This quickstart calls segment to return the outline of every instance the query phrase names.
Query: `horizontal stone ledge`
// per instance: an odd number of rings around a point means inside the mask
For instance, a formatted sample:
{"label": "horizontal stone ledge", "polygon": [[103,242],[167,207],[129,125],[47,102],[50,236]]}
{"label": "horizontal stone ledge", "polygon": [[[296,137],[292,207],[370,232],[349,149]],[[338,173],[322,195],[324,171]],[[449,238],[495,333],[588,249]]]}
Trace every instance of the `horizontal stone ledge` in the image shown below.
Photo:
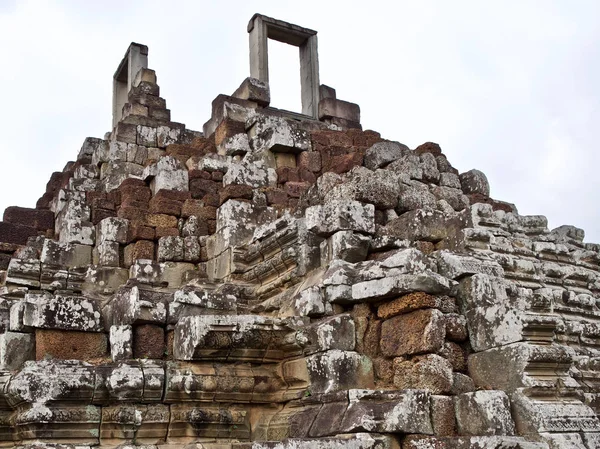
{"label": "horizontal stone ledge", "polygon": [[534,440],[538,438],[531,440],[525,437],[507,436],[470,436],[453,437],[433,436],[409,435],[404,439],[402,449],[427,449],[431,448],[440,449],[470,449],[474,448],[483,449],[495,449],[499,448],[506,449],[549,449],[548,443],[536,441]]}
{"label": "horizontal stone ledge", "polygon": [[345,300],[351,303],[357,302],[374,301],[415,292],[422,292],[434,295],[446,295],[450,293],[452,285],[451,281],[436,273],[429,271],[419,274],[406,274],[386,277],[357,283],[352,286],[352,293],[351,300]]}
{"label": "horizontal stone ledge", "polygon": [[176,360],[238,360],[277,361],[295,354],[301,354],[301,348],[294,339],[285,339],[288,335],[304,325],[304,320],[299,317],[282,319],[253,315],[228,315],[224,316],[210,315],[182,317],[175,328],[174,347],[174,355]]}

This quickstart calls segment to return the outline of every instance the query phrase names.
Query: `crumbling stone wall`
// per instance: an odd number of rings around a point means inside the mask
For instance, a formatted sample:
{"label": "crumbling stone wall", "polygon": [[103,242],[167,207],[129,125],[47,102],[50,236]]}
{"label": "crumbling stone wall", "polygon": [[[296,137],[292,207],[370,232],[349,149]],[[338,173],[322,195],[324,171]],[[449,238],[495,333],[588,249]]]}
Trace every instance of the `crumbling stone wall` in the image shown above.
{"label": "crumbling stone wall", "polygon": [[[598,327],[600,246],[583,242],[584,232],[568,225],[549,231],[544,216],[520,216],[514,205],[492,199],[485,175],[475,169],[459,175],[436,143],[426,143],[414,149],[361,129],[354,105],[352,117],[320,114],[321,120],[270,108],[267,84],[247,78],[233,96],[218,95],[203,134],[171,121],[153,71],[143,67],[136,77],[120,121],[104,139],[86,138],[76,160],[52,176],[35,209],[8,207],[0,228],[0,444],[7,447],[109,447],[280,448],[525,449],[600,448]],[[328,110],[335,110],[335,95],[322,85]]]}

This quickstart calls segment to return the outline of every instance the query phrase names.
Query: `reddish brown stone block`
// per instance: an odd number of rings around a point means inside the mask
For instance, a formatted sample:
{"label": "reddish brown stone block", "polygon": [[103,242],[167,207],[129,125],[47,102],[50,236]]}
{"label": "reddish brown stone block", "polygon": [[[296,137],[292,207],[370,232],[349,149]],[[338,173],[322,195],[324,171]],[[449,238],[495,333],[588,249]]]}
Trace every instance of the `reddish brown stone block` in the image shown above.
{"label": "reddish brown stone block", "polygon": [[117,216],[120,218],[124,218],[133,221],[144,222],[148,214],[147,210],[135,207],[125,207],[121,206],[117,212]]}
{"label": "reddish brown stone block", "polygon": [[353,138],[353,145],[359,147],[367,147],[368,145],[368,137],[364,135],[361,133],[362,134],[354,135]]}
{"label": "reddish brown stone block", "polygon": [[373,130],[365,130],[364,132],[363,130],[363,135],[367,136],[368,138],[373,140],[377,139],[381,139],[381,137],[380,133]]}
{"label": "reddish brown stone block", "polygon": [[92,209],[97,208],[97,209],[116,210],[115,202],[111,200],[107,199],[104,195],[104,197],[94,197],[91,199],[88,198],[88,202],[90,205]]}
{"label": "reddish brown stone block", "polygon": [[211,173],[211,179],[215,181],[220,182],[223,180],[224,174],[223,172],[219,171],[214,171],[212,172]]}
{"label": "reddish brown stone block", "polygon": [[343,155],[336,156],[332,157],[330,162],[331,166],[329,167],[330,171],[334,172],[339,174],[348,172],[353,168],[362,165],[363,161],[363,155],[358,152],[354,152]]}
{"label": "reddish brown stone block", "polygon": [[334,146],[346,147],[350,147],[353,145],[353,141],[352,137],[341,131],[327,131],[329,134],[329,145]]}
{"label": "reddish brown stone block", "polygon": [[155,247],[154,242],[145,240],[140,240],[126,246],[124,252],[124,258],[125,266],[127,267],[131,266],[134,261],[138,259],[147,259],[154,260],[154,249]]}
{"label": "reddish brown stone block", "polygon": [[225,119],[218,125],[215,131],[214,136],[215,143],[218,147],[224,140],[235,135],[236,134],[245,132],[245,122],[240,122],[234,121],[230,119]]}
{"label": "reddish brown stone block", "polygon": [[21,245],[26,245],[28,237],[36,236],[39,232],[34,228],[29,226],[4,222],[0,222],[0,242],[11,243]]}
{"label": "reddish brown stone block", "polygon": [[285,185],[285,190],[287,194],[291,197],[295,198],[299,198],[310,186],[310,184],[306,182],[287,182]]}
{"label": "reddish brown stone block", "polygon": [[192,216],[196,216],[202,219],[208,220],[209,219],[216,219],[216,212],[217,208],[213,206],[206,206],[204,202],[200,200],[195,200],[186,200],[182,207],[182,216],[186,218]]}
{"label": "reddish brown stone block", "polygon": [[297,157],[297,164],[298,168],[302,169],[306,169],[312,172],[316,173],[321,170],[321,153],[314,151],[305,151],[300,153]]}
{"label": "reddish brown stone block", "polygon": [[307,182],[311,184],[315,183],[317,178],[313,172],[309,170],[304,168],[300,168],[299,171],[300,180],[304,182]]}
{"label": "reddish brown stone block", "polygon": [[9,243],[0,241],[0,252],[7,253],[11,253],[11,254],[20,249],[24,246],[20,244]]}
{"label": "reddish brown stone block", "polygon": [[131,222],[128,228],[128,242],[133,242],[139,240],[154,240],[155,236],[154,228],[145,225],[139,222]]}
{"label": "reddish brown stone block", "polygon": [[330,144],[329,139],[329,132],[327,131],[316,131],[311,134],[311,137],[313,144],[319,144],[323,146],[327,146]]}
{"label": "reddish brown stone block", "polygon": [[208,194],[203,197],[202,198],[203,203],[204,201],[205,206],[209,206],[214,207],[216,208],[220,206],[219,201],[219,195],[216,193],[210,193],[212,194]]}
{"label": "reddish brown stone block", "polygon": [[385,319],[415,310],[425,308],[434,308],[439,306],[439,300],[433,296],[423,292],[413,292],[415,293],[410,293],[387,303],[382,304],[378,309],[377,312],[378,317]]}
{"label": "reddish brown stone block", "polygon": [[471,204],[481,203],[490,204],[494,210],[501,210],[507,212],[515,213],[517,212],[516,208],[513,204],[502,201],[495,200],[491,198],[479,193],[469,194],[467,196],[469,199]]}
{"label": "reddish brown stone block", "polygon": [[397,316],[384,321],[381,328],[381,339],[380,344],[383,355],[390,357],[394,357],[432,352],[436,352],[441,349],[444,343],[445,333],[445,321],[441,312],[435,309],[424,309]]}
{"label": "reddish brown stone block", "polygon": [[431,142],[427,142],[423,144],[418,146],[415,150],[416,154],[430,153],[434,155],[434,156],[438,156],[442,155],[442,151],[440,146],[436,143]]}
{"label": "reddish brown stone block", "polygon": [[430,254],[434,252],[435,250],[435,246],[432,242],[424,241],[416,241],[414,244],[417,249],[425,254]]}
{"label": "reddish brown stone block", "polygon": [[116,189],[112,191],[107,193],[106,196],[107,200],[114,202],[115,206],[121,204],[121,192],[117,189]]}
{"label": "reddish brown stone block", "polygon": [[48,229],[54,229],[54,212],[47,210],[42,210],[18,207],[16,206],[10,206],[5,209],[3,219],[6,222],[16,224],[25,224],[38,230],[44,231]]}
{"label": "reddish brown stone block", "polygon": [[8,266],[10,262],[11,258],[10,254],[0,253],[0,270],[7,270]]}
{"label": "reddish brown stone block", "polygon": [[51,175],[50,179],[46,185],[46,192],[49,193],[53,193],[59,190],[64,181],[64,179],[65,175],[61,172],[53,172]]}
{"label": "reddish brown stone block", "polygon": [[102,333],[73,331],[40,329],[36,329],[36,360],[51,359],[61,359],[65,360],[74,359],[87,361],[108,356],[107,334]]}
{"label": "reddish brown stone block", "polygon": [[288,194],[282,189],[270,187],[264,190],[264,194],[266,195],[268,205],[287,205],[288,199]]}
{"label": "reddish brown stone block", "polygon": [[162,237],[171,236],[179,236],[179,232],[178,228],[170,228],[156,227],[155,232],[155,239],[157,240]]}
{"label": "reddish brown stone block", "polygon": [[276,168],[277,177],[277,181],[279,184],[283,184],[287,182],[299,182],[300,178],[297,167],[288,167],[285,166]]}
{"label": "reddish brown stone block", "polygon": [[117,214],[115,210],[104,209],[96,208],[92,208],[91,216],[91,220],[94,225],[98,224],[99,222],[105,218],[111,217],[115,217]]}
{"label": "reddish brown stone block", "polygon": [[217,193],[221,184],[214,181],[198,178],[189,180],[189,186],[192,198],[199,199],[205,196],[206,194]]}
{"label": "reddish brown stone block", "polygon": [[184,162],[188,159],[193,156],[202,154],[198,148],[194,146],[181,144],[171,144],[166,147],[166,154],[173,156],[180,160]]}
{"label": "reddish brown stone block", "polygon": [[153,200],[168,200],[182,202],[186,200],[191,198],[191,193],[188,191],[182,191],[168,190],[162,189],[157,192],[153,198]]}
{"label": "reddish brown stone block", "polygon": [[151,213],[172,215],[175,216],[181,216],[181,202],[165,199],[157,199],[156,197],[150,200],[149,209]]}
{"label": "reddish brown stone block", "polygon": [[120,206],[123,207],[132,207],[147,210],[149,209],[149,202],[144,200],[139,200],[135,197],[127,195],[123,196],[123,200]]}
{"label": "reddish brown stone block", "polygon": [[229,199],[246,199],[251,200],[253,195],[253,190],[251,186],[245,185],[241,185],[231,184],[224,187],[219,193],[220,201],[221,205]]}
{"label": "reddish brown stone block", "polygon": [[208,233],[210,234],[214,234],[216,231],[216,220],[209,220],[207,221],[208,229]]}
{"label": "reddish brown stone block", "polygon": [[198,170],[194,169],[189,171],[188,174],[190,180],[193,179],[202,179],[211,180],[212,176],[210,172],[202,170]]}
{"label": "reddish brown stone block", "polygon": [[122,197],[122,202],[124,199],[124,197],[128,196],[135,199],[139,201],[149,201],[152,195],[151,189],[147,186],[145,182],[139,179],[132,178],[128,178],[122,182],[118,189]]}
{"label": "reddish brown stone block", "polygon": [[177,227],[178,222],[177,217],[171,215],[161,214],[148,214],[146,217],[146,224],[156,228],[160,227],[165,228],[173,228]]}
{"label": "reddish brown stone block", "polygon": [[144,325],[139,325],[134,328],[133,349],[133,354],[134,358],[162,359],[166,352],[165,335],[164,329],[160,326],[149,324]]}
{"label": "reddish brown stone block", "polygon": [[44,193],[37,201],[36,204],[36,208],[39,209],[48,209],[51,202],[54,196],[54,194],[50,192],[46,192],[48,193]]}
{"label": "reddish brown stone block", "polygon": [[174,330],[169,330],[167,331],[166,332],[166,341],[165,358],[168,360],[173,360],[174,337],[175,333]]}

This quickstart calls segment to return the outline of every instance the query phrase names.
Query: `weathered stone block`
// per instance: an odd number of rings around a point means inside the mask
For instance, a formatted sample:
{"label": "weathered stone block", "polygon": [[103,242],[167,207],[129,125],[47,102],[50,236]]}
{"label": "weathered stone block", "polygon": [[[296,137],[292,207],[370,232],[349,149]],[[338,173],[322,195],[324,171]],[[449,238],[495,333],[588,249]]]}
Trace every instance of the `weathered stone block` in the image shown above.
{"label": "weathered stone block", "polygon": [[120,264],[120,260],[119,243],[112,241],[104,241],[104,242],[96,246],[93,251],[93,260],[95,265],[109,266],[118,267]]}
{"label": "weathered stone block", "polygon": [[432,434],[433,430],[430,415],[430,396],[428,392],[415,390],[408,390],[400,392],[392,392],[377,390],[360,390],[350,389],[349,394],[349,405],[340,425],[342,433],[360,431],[388,433],[409,433]]}
{"label": "weathered stone block", "polygon": [[344,314],[329,318],[315,323],[299,331],[296,336],[296,340],[303,348],[304,354],[311,354],[336,349],[336,350],[351,351],[355,350],[355,328],[354,321],[349,314]]}
{"label": "weathered stone block", "polygon": [[126,267],[130,267],[136,260],[145,259],[153,260],[155,256],[154,255],[155,244],[151,241],[145,240],[139,240],[134,243],[127,245],[124,250],[124,263]]}
{"label": "weathered stone block", "polygon": [[250,129],[249,134],[252,138],[252,144],[255,150],[265,149],[274,152],[299,152],[309,150],[311,145],[310,137],[306,131],[297,126],[291,121],[280,117],[270,116],[257,116],[256,121]]}
{"label": "weathered stone block", "polygon": [[371,239],[370,236],[366,236],[352,231],[339,231],[332,235],[329,241],[330,255],[330,259],[340,259],[352,263],[360,262],[366,259],[368,252]]}
{"label": "weathered stone block", "polygon": [[[330,350],[325,352],[306,357],[304,361],[301,358],[298,363],[306,365],[307,375],[310,385],[311,392],[318,393],[329,393],[355,387],[367,389],[374,387],[374,378],[372,362],[368,357],[351,351]],[[294,362],[289,362],[289,364],[294,364]],[[288,366],[288,362],[284,365]]]}
{"label": "weathered stone block", "polygon": [[164,261],[184,261],[184,238],[176,236],[167,236],[159,238],[158,244],[157,257],[159,262]]}
{"label": "weathered stone block", "polygon": [[394,385],[399,389],[417,389],[426,390],[433,394],[447,394],[452,390],[453,380],[452,366],[446,359],[435,354],[429,354],[416,357],[410,360],[405,360],[398,358],[394,360]]}
{"label": "weathered stone block", "polygon": [[489,183],[485,174],[478,170],[473,169],[467,172],[460,174],[460,180],[463,192],[467,194],[480,194],[485,196],[489,196],[490,192],[490,188]]}
{"label": "weathered stone block", "polygon": [[134,328],[133,349],[133,354],[134,358],[162,359],[165,352],[165,337],[164,328],[156,325],[147,324],[145,325],[139,325]]}
{"label": "weathered stone block", "polygon": [[0,242],[8,243],[12,243],[20,245],[25,245],[29,237],[36,236],[38,233],[36,228],[26,225],[20,224],[16,224],[5,222],[0,222]]}
{"label": "weathered stone block", "polygon": [[336,200],[324,205],[314,206],[307,208],[305,213],[306,225],[309,230],[321,236],[328,236],[338,231],[342,231],[346,230],[360,232],[368,234],[373,234],[375,230],[374,206],[370,204],[365,204],[355,201]]}
{"label": "weathered stone block", "polygon": [[356,123],[360,123],[360,109],[359,105],[345,101],[332,98],[324,98],[319,101],[318,109],[319,107],[318,115],[320,120],[336,117],[344,119]]}
{"label": "weathered stone block", "polygon": [[124,244],[128,242],[128,236],[129,220],[122,218],[111,217],[103,219],[99,222],[96,228],[96,240],[99,244],[105,241],[110,241]]}
{"label": "weathered stone block", "polygon": [[22,261],[18,259],[12,258],[9,263],[7,271],[6,282],[21,285],[39,288],[40,287],[41,265],[39,261]]}
{"label": "weathered stone block", "polygon": [[392,162],[401,158],[411,150],[407,146],[396,142],[389,142],[379,142],[367,149],[364,158],[364,166],[372,170],[383,167]]}
{"label": "weathered stone block", "polygon": [[113,362],[114,361],[126,360],[132,358],[133,354],[133,333],[131,325],[114,325],[110,327],[109,337],[110,345],[110,351]]}
{"label": "weathered stone block", "polygon": [[396,237],[409,240],[417,240],[430,241],[435,243],[446,238],[455,236],[460,230],[466,226],[463,220],[459,215],[446,213],[441,211],[423,208],[423,209],[412,210],[405,213],[387,223],[383,232],[385,234]]}
{"label": "weathered stone block", "polygon": [[90,264],[92,260],[92,247],[87,245],[82,245],[74,243],[63,243],[50,239],[45,239],[44,241],[40,258],[41,263],[55,265],[72,268],[85,266]]}
{"label": "weathered stone block", "polygon": [[259,80],[255,78],[247,77],[231,96],[246,100],[252,101],[263,107],[267,107],[270,102],[270,91],[268,83]]}
{"label": "weathered stone block", "polygon": [[29,333],[11,332],[5,332],[0,335],[0,369],[5,370],[18,370],[28,360],[33,360],[35,356],[36,339],[33,334]]}
{"label": "weathered stone block", "polygon": [[[122,286],[117,292],[109,305],[109,309],[105,310],[107,317],[112,325],[150,324],[165,324],[167,317],[167,303],[173,299],[171,294],[153,290],[136,285],[132,287]],[[156,281],[159,282],[161,273],[150,273],[148,277],[155,277],[152,275],[158,275]],[[151,271],[152,265],[147,264],[145,267],[147,271]]]}
{"label": "weathered stone block", "polygon": [[436,308],[446,312],[452,312],[455,307],[454,301],[450,297],[444,296],[433,296],[423,292],[413,292],[389,302],[383,304],[378,307],[377,312],[378,317],[385,319],[398,315],[419,309],[432,308]]}
{"label": "weathered stone block", "polygon": [[189,183],[188,172],[177,159],[171,156],[166,156],[160,158],[156,163],[145,168],[142,176],[146,180],[150,180],[150,187],[153,193],[155,194],[162,189],[168,190],[185,191],[189,191]]}
{"label": "weathered stone block", "polygon": [[434,435],[441,436],[451,436],[456,435],[456,422],[454,406],[454,399],[448,396],[432,395],[431,398],[431,419],[433,426]]}
{"label": "weathered stone block", "polygon": [[515,426],[511,415],[509,397],[502,391],[479,391],[471,393],[467,393],[460,395],[455,398],[455,410],[458,430],[460,434],[469,435],[514,435],[515,431]]}
{"label": "weathered stone block", "polygon": [[436,309],[424,309],[401,315],[395,317],[384,321],[382,325],[380,342],[382,353],[386,356],[400,356],[431,352],[436,352],[443,346],[445,334],[445,321],[442,313]]}
{"label": "weathered stone block", "polygon": [[25,308],[23,316],[23,324],[32,328],[52,329],[73,330],[77,331],[98,332],[103,331],[102,319],[98,305],[95,299],[79,296],[74,296],[58,294],[55,297],[47,293],[36,294],[32,293],[28,293],[25,298]]}
{"label": "weathered stone block", "polygon": [[44,329],[36,329],[35,336],[35,356],[36,360],[54,359],[71,360],[80,360],[87,361],[98,358],[105,357],[108,353],[107,337],[105,333],[71,331]]}
{"label": "weathered stone block", "polygon": [[450,293],[451,284],[447,279],[431,271],[426,271],[420,274],[402,274],[393,276],[389,275],[387,277],[359,282],[352,285],[352,302],[372,301],[388,298],[414,292],[424,292],[433,295],[444,295]]}
{"label": "weathered stone block", "polygon": [[49,229],[54,230],[54,213],[49,210],[32,209],[14,206],[10,206],[5,209],[3,217],[3,221],[9,223],[29,226],[41,231],[45,231]]}
{"label": "weathered stone block", "polygon": [[465,276],[472,275],[479,273],[493,276],[504,277],[504,270],[499,263],[493,260],[481,260],[473,257],[456,254],[446,251],[439,251],[434,253],[438,263],[438,272],[443,275],[451,279],[459,279]]}
{"label": "weathered stone block", "polygon": [[273,318],[255,315],[229,315],[223,316],[209,315],[181,317],[175,328],[174,357],[178,360],[200,360],[204,359],[231,360],[279,360],[294,352],[298,354],[301,352],[299,344],[294,341],[286,343],[284,337],[296,330],[302,321],[298,317],[283,319]]}
{"label": "weathered stone block", "polygon": [[512,302],[506,291],[506,283],[502,279],[481,274],[477,274],[462,281],[459,290],[459,300],[467,320],[470,341],[473,348],[476,352],[522,340],[523,325],[522,318],[523,314],[517,301]]}

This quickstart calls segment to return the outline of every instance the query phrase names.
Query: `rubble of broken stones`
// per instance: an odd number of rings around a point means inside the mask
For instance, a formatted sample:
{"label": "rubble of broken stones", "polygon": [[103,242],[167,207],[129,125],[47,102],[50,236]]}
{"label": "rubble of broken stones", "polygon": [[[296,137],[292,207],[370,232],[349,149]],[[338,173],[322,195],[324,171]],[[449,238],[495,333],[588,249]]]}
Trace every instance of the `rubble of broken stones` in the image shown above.
{"label": "rubble of broken stones", "polygon": [[427,143],[413,150],[343,120],[292,119],[267,106],[268,89],[256,80],[213,103],[213,115],[201,134],[171,121],[152,70],[140,70],[119,124],[105,139],[86,139],[77,160],[53,176],[36,209],[8,208],[0,225],[0,447],[181,447],[215,449],[353,448],[360,449],[543,449],[600,447],[599,263],[600,246],[583,242],[583,231],[567,226],[550,231],[543,216],[520,216],[513,204],[490,199],[486,175],[476,170],[458,174],[435,143]]}

